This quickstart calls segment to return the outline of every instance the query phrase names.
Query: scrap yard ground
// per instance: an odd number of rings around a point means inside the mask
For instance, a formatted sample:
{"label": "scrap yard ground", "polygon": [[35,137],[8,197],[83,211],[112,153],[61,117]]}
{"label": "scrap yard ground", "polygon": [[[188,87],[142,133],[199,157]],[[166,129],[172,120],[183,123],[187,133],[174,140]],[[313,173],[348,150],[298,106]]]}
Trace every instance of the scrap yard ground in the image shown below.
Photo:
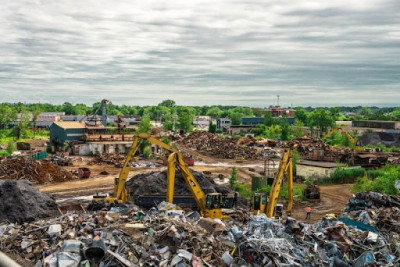
{"label": "scrap yard ground", "polygon": [[[60,205],[72,205],[90,201],[90,197],[97,193],[112,192],[113,186],[114,178],[118,176],[121,169],[106,164],[94,165],[89,166],[93,175],[88,179],[79,179],[61,183],[52,184],[38,185],[39,190],[44,193],[49,193],[54,195],[58,201],[61,201]],[[310,205],[312,211],[311,222],[317,221],[327,214],[332,213],[341,213],[352,195],[349,189],[351,185],[345,184],[340,185],[320,185],[321,201],[315,201],[295,203],[292,212],[292,217],[300,221],[304,221],[305,215],[305,205]],[[231,173],[232,166],[237,166],[239,182],[249,184],[251,184],[251,177],[259,173],[249,170],[248,165],[252,166],[250,169],[259,170],[263,169],[263,162],[259,160],[255,162],[253,161],[238,163],[234,160],[218,160],[204,156],[201,157],[206,161],[199,163],[202,165],[190,167],[195,171],[200,172],[211,172],[210,176],[219,181],[218,175],[224,175],[226,182]],[[166,170],[166,166],[157,166],[155,167],[137,167],[130,171],[129,178],[139,174]],[[88,167],[87,163],[93,158],[89,157],[74,157],[80,161],[74,161],[74,165],[63,167],[68,170],[73,171],[80,167]],[[108,175],[100,175],[102,171],[107,171]],[[144,163],[144,160],[139,161]],[[213,164],[218,166],[211,166]]]}

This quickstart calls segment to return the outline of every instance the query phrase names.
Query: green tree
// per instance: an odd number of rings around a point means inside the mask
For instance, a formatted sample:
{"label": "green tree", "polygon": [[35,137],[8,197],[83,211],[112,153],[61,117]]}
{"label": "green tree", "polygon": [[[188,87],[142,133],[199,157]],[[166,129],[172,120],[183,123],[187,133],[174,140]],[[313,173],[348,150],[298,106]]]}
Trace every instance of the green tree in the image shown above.
{"label": "green tree", "polygon": [[372,115],[371,109],[368,107],[362,107],[360,113],[360,115],[367,119]]}
{"label": "green tree", "polygon": [[265,112],[265,110],[260,108],[253,108],[253,113],[255,117],[263,117]]}
{"label": "green tree", "polygon": [[14,151],[18,150],[17,149],[13,141],[10,140],[7,145],[6,150],[9,155],[11,155]]}
{"label": "green tree", "polygon": [[138,133],[145,133],[150,134],[151,132],[151,128],[150,117],[147,115],[146,115],[142,117],[140,122],[136,131]]}
{"label": "green tree", "polygon": [[150,146],[145,146],[143,150],[143,154],[144,158],[148,159],[151,158],[152,154],[152,152]]}
{"label": "green tree", "polygon": [[299,120],[295,119],[295,122],[292,128],[292,132],[294,137],[297,138],[302,137],[307,135],[307,133],[304,129],[305,126],[303,122]]}
{"label": "green tree", "polygon": [[340,115],[339,108],[337,107],[333,107],[329,109],[331,115],[334,121],[338,121],[340,117]]}
{"label": "green tree", "polygon": [[2,103],[0,106],[0,126],[4,125],[4,127],[7,127],[11,122],[16,120],[17,118],[17,113],[15,109],[11,107],[7,104],[6,103]]}
{"label": "green tree", "polygon": [[171,131],[175,130],[173,128],[173,122],[169,120],[167,120],[164,122],[163,129],[167,131]]}
{"label": "green tree", "polygon": [[264,124],[267,126],[271,126],[275,124],[275,121],[273,117],[271,112],[269,111],[268,110],[265,114],[264,118],[265,118]]}
{"label": "green tree", "polygon": [[163,135],[161,138],[161,141],[166,144],[169,145],[170,145],[170,141],[171,142],[169,137],[167,135]]}
{"label": "green tree", "polygon": [[179,119],[178,118],[179,125],[179,129],[180,129],[186,133],[188,133],[192,131],[193,127],[194,111],[188,107],[184,107],[180,112]]}
{"label": "green tree", "polygon": [[168,100],[163,100],[162,102],[157,105],[159,106],[170,107],[174,107],[176,104],[174,100],[166,99]]}
{"label": "green tree", "polygon": [[211,107],[209,110],[208,108],[207,115],[214,119],[218,118],[220,116],[221,112],[220,108],[216,106]]}
{"label": "green tree", "polygon": [[230,187],[233,189],[234,189],[237,183],[238,179],[237,173],[237,169],[234,165],[234,167],[232,167],[232,171],[231,176],[229,180]]}
{"label": "green tree", "polygon": [[275,139],[280,138],[282,135],[282,130],[280,126],[278,125],[274,125],[267,127],[263,134],[266,138]]}
{"label": "green tree", "polygon": [[335,123],[334,119],[330,113],[330,112],[324,109],[316,109],[310,113],[309,118],[310,122],[310,126],[319,128],[321,134],[322,134],[326,133],[328,128],[330,127],[334,127]]}
{"label": "green tree", "polygon": [[37,121],[42,111],[41,107],[37,105],[36,105],[31,108],[32,117],[33,126],[34,140],[36,137],[37,125]]}
{"label": "green tree", "polygon": [[242,114],[237,112],[233,112],[230,114],[231,124],[234,125],[240,125],[241,123],[242,118]]}
{"label": "green tree", "polygon": [[281,128],[281,139],[284,140],[289,140],[290,138],[290,126],[289,122],[288,122],[286,117],[282,117],[282,118],[277,119],[278,124]]}
{"label": "green tree", "polygon": [[307,124],[308,112],[307,113],[306,109],[302,108],[298,108],[297,110],[296,108],[295,116],[294,114],[295,119],[301,122],[305,125]]}
{"label": "green tree", "polygon": [[30,117],[28,112],[25,107],[20,107],[19,110],[18,118],[14,121],[15,123],[15,125],[13,129],[14,137],[15,135],[18,140],[23,136],[26,136],[27,134],[28,129],[30,120]]}
{"label": "green tree", "polygon": [[216,133],[216,125],[211,122],[213,121],[210,121],[209,126],[209,130],[207,130],[211,133]]}

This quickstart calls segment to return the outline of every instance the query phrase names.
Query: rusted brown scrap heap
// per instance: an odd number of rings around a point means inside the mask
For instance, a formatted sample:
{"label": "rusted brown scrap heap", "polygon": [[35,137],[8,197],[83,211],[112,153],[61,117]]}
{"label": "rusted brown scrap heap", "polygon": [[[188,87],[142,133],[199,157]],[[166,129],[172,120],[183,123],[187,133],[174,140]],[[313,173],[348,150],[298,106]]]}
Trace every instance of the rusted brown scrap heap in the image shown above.
{"label": "rusted brown scrap heap", "polygon": [[233,139],[229,138],[224,139],[214,134],[206,132],[194,132],[186,137],[178,141],[178,143],[184,145],[189,148],[195,149],[202,153],[219,158],[228,159],[235,159],[238,157],[242,157],[248,160],[261,159],[261,154],[259,154],[255,148],[237,145]]}
{"label": "rusted brown scrap heap", "polygon": [[37,183],[62,182],[70,180],[73,178],[72,174],[66,170],[57,166],[50,162],[44,161],[38,161],[32,158],[22,158],[18,158],[5,160],[0,163],[0,179],[11,179],[13,180],[26,179],[32,182]]}

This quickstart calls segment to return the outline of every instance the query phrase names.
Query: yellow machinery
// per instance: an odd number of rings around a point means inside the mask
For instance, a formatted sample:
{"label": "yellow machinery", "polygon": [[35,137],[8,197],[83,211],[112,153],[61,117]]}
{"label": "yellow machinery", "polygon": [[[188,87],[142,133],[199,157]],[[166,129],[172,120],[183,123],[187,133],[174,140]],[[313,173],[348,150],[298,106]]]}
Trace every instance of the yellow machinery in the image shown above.
{"label": "yellow machinery", "polygon": [[355,150],[358,151],[362,151],[362,147],[358,145],[356,140],[346,131],[342,128],[341,127],[337,127],[335,128],[329,132],[324,136],[323,135],[322,140],[324,140],[335,132],[339,130],[341,130],[341,131],[351,143],[355,146]]}
{"label": "yellow machinery", "polygon": [[184,161],[182,154],[176,149],[149,135],[144,133],[141,133],[135,137],[134,141],[128,153],[124,164],[118,178],[115,179],[113,196],[104,197],[100,196],[94,196],[92,201],[101,201],[105,200],[111,203],[116,202],[126,202],[128,198],[128,193],[125,186],[126,181],[127,181],[133,158],[139,147],[139,140],[146,140],[171,152],[168,158],[168,167],[167,194],[166,201],[172,203],[173,203],[174,188],[175,182],[175,171],[178,169],[194,197],[197,204],[204,216],[214,218],[223,218],[221,207],[225,201],[225,196],[218,193],[209,194],[205,195],[199,184],[191,173]]}
{"label": "yellow machinery", "polygon": [[272,218],[279,214],[281,215],[283,207],[281,204],[276,204],[276,201],[279,195],[285,174],[286,172],[288,187],[288,196],[289,200],[287,209],[287,213],[291,211],[293,204],[293,172],[292,153],[291,149],[287,149],[284,153],[282,160],[280,162],[277,174],[276,174],[268,199],[266,194],[262,193],[257,193],[253,195],[252,200],[252,204],[251,209],[254,214],[263,213],[265,212],[268,217]]}

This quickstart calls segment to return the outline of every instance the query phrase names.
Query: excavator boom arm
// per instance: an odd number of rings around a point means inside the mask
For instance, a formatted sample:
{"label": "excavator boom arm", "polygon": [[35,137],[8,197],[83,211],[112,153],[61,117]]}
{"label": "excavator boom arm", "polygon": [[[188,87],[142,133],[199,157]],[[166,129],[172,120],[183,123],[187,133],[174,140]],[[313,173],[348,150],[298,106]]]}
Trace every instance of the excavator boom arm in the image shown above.
{"label": "excavator boom arm", "polygon": [[339,130],[341,130],[341,131],[353,145],[356,145],[357,142],[356,141],[349,133],[342,128],[341,127],[337,127],[335,128],[329,132],[323,137],[322,138],[323,141],[325,139],[334,133],[335,132]]}
{"label": "excavator boom arm", "polygon": [[293,186],[292,163],[292,151],[290,150],[286,150],[281,161],[271,189],[269,197],[266,211],[266,215],[271,218],[273,216],[277,198],[278,198],[285,172],[289,170],[288,181],[289,198],[288,211],[292,210],[291,209],[293,204]]}

